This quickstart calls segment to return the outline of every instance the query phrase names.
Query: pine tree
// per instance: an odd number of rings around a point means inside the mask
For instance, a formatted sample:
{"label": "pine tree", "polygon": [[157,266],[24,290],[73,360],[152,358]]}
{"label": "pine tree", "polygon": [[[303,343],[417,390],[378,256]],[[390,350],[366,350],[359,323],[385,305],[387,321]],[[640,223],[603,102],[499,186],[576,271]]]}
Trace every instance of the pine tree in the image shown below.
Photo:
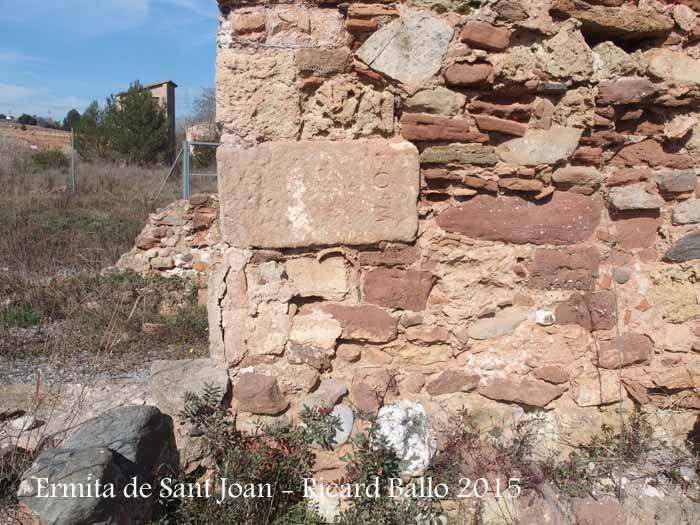
{"label": "pine tree", "polygon": [[167,153],[168,143],[168,123],[165,111],[156,99],[136,81],[132,83],[128,91],[118,99],[112,97],[107,101],[105,122],[107,126],[112,148],[117,152],[120,158],[134,164],[150,164],[162,161]]}

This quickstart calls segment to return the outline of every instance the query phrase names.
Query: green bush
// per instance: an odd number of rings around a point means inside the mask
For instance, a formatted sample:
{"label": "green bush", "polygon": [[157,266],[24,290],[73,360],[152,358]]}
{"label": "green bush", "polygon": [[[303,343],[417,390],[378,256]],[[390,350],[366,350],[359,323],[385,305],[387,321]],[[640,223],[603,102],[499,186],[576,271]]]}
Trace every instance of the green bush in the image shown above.
{"label": "green bush", "polygon": [[[303,479],[311,476],[316,455],[312,445],[324,442],[329,435],[334,435],[338,420],[316,411],[305,411],[302,415],[303,425],[291,428],[262,424],[255,436],[237,431],[228,413],[220,404],[222,393],[219,389],[207,386],[201,396],[189,393],[185,397],[185,408],[180,417],[183,422],[195,429],[195,433],[200,435],[207,460],[213,467],[212,481],[216,487],[224,477],[229,485],[266,484],[271,487],[272,497],[248,498],[228,498],[217,504],[218,497],[187,499],[162,499],[158,501],[156,522],[160,524],[191,523],[231,525],[246,524],[267,525],[318,524],[323,523],[303,497]],[[182,482],[194,482],[203,472],[195,472],[191,476],[164,474],[165,477],[176,478]]]}
{"label": "green bush", "polygon": [[41,313],[36,310],[30,305],[26,303],[20,302],[18,303],[13,303],[6,307],[0,310],[0,325],[5,328],[29,328],[38,325],[42,319]]}
{"label": "green bush", "polygon": [[60,150],[53,149],[51,150],[38,152],[32,155],[32,161],[36,167],[43,169],[65,169],[69,167],[70,163],[69,157]]}

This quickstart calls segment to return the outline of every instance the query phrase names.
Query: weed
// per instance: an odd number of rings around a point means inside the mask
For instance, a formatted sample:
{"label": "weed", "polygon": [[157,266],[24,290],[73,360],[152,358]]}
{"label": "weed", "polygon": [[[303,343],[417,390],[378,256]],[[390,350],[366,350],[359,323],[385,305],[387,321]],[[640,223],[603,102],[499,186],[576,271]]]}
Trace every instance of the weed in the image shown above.
{"label": "weed", "polygon": [[11,304],[0,311],[0,326],[6,328],[29,328],[37,325],[41,322],[42,318],[41,314],[34,309],[31,305],[21,302]]}
{"label": "weed", "polygon": [[326,442],[329,435],[334,435],[339,421],[319,411],[305,411],[300,415],[304,424],[291,429],[272,425],[260,425],[255,435],[245,434],[235,429],[235,423],[219,402],[222,392],[208,385],[200,396],[190,393],[185,396],[185,408],[180,416],[182,421],[194,428],[202,441],[206,455],[213,469],[208,475],[216,487],[220,489],[223,479],[229,487],[235,485],[265,487],[267,491],[262,498],[226,498],[219,503],[213,498],[159,501],[158,523],[208,523],[231,524],[248,523],[276,525],[309,523],[313,524],[322,522],[303,497],[303,479],[311,476],[315,455],[312,445],[319,442]]}
{"label": "weed", "polygon": [[643,412],[637,408],[623,423],[621,430],[617,434],[611,426],[602,424],[600,434],[592,436],[588,443],[571,452],[567,460],[560,462],[552,459],[543,465],[543,469],[563,493],[576,497],[583,497],[589,495],[597,480],[610,475],[621,465],[641,464],[651,448],[652,429]]}
{"label": "weed", "polygon": [[32,160],[36,167],[40,169],[57,169],[55,170],[66,169],[70,165],[70,161],[67,155],[60,150],[52,149],[51,150],[41,151],[32,155]]}

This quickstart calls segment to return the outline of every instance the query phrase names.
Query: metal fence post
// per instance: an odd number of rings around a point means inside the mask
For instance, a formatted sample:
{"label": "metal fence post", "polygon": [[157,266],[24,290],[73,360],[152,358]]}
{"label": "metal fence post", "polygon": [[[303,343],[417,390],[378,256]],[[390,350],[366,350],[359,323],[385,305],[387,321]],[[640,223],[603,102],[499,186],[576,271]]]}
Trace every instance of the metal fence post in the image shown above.
{"label": "metal fence post", "polygon": [[182,199],[189,199],[190,193],[190,146],[188,141],[185,141],[183,148],[183,160]]}
{"label": "metal fence post", "polygon": [[76,183],[75,162],[74,136],[74,131],[71,127],[71,189],[74,194],[76,191]]}

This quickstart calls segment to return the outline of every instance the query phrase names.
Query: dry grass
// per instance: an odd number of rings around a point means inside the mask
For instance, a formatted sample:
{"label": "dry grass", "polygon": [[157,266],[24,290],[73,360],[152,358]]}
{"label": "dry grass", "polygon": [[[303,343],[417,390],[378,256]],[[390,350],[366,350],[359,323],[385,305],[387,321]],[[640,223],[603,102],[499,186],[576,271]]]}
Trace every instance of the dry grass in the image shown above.
{"label": "dry grass", "polygon": [[[162,167],[151,169],[100,163],[79,163],[77,170],[77,193],[68,192],[69,171],[38,169],[32,159],[34,151],[0,137],[0,222],[4,227],[0,242],[0,362],[7,373],[20,364],[16,361],[30,355],[64,359],[66,354],[106,355],[146,349],[153,355],[160,352],[196,354],[206,351],[206,311],[196,305],[196,292],[189,283],[179,280],[155,281],[135,275],[102,275],[102,270],[113,265],[122,253],[128,251],[150,212],[155,210],[152,200],[168,170]],[[180,176],[176,173],[166,186],[158,204],[162,206],[180,196]],[[194,180],[193,192],[211,190],[215,179]],[[144,333],[144,324],[157,325],[156,333]],[[0,372],[0,383],[9,381]]]}

